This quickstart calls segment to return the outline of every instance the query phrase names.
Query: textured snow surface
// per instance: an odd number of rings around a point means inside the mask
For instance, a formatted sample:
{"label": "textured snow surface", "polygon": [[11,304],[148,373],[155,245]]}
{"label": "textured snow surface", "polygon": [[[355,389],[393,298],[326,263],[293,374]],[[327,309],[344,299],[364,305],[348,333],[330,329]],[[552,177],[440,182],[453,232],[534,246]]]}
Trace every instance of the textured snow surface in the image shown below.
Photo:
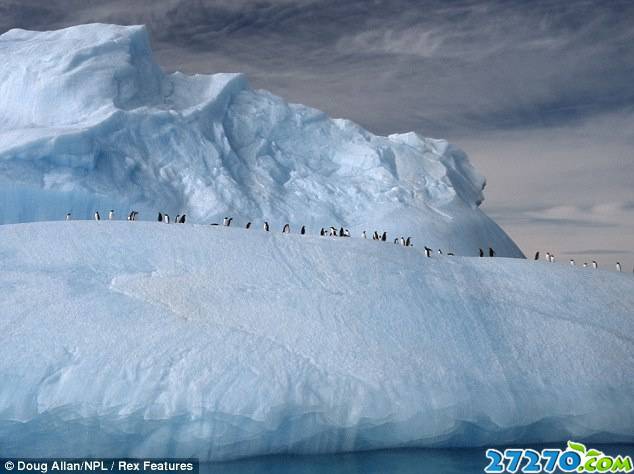
{"label": "textured snow surface", "polygon": [[280,452],[321,452],[400,446],[467,446],[585,439],[634,442],[634,276],[517,259],[423,256],[418,249],[359,239],[332,238],[199,225],[169,225],[146,222],[75,221],[0,225],[0,456],[192,456],[207,460]]}
{"label": "textured snow surface", "polygon": [[121,216],[136,208],[142,219],[153,220],[159,210],[169,214],[186,213],[193,223],[210,223],[230,214],[238,222],[269,220],[277,229],[287,222],[297,225],[350,227],[357,236],[364,229],[414,237],[413,241],[465,255],[477,255],[479,248],[493,247],[500,256],[523,256],[508,236],[478,208],[483,199],[484,178],[477,174],[462,151],[442,140],[425,139],[413,133],[383,137],[374,135],[347,120],[331,119],[321,112],[301,105],[289,104],[268,92],[251,90],[242,74],[187,75],[163,73],[153,59],[146,28],[93,24],[49,32],[11,30],[0,37],[0,224],[62,219],[67,212],[85,220],[98,208],[102,214],[113,208]]}

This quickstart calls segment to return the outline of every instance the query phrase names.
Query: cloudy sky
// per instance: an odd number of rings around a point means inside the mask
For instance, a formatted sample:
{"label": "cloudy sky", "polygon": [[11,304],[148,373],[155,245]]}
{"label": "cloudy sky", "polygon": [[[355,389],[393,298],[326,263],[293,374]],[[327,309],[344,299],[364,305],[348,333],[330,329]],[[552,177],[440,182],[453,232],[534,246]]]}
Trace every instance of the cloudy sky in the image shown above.
{"label": "cloudy sky", "polygon": [[462,147],[488,180],[484,209],[504,227],[528,255],[538,250],[555,252],[561,259],[596,260],[610,269],[618,259],[629,272],[634,264],[634,1],[549,0],[518,2],[379,0],[221,0],[217,1],[151,0],[0,0],[0,33],[15,27],[43,30],[90,22],[148,25],[157,59],[167,71],[179,70],[190,73],[246,72],[253,86],[267,89],[290,100],[319,108],[333,116],[349,118],[379,134],[414,130],[426,136],[446,138]]}

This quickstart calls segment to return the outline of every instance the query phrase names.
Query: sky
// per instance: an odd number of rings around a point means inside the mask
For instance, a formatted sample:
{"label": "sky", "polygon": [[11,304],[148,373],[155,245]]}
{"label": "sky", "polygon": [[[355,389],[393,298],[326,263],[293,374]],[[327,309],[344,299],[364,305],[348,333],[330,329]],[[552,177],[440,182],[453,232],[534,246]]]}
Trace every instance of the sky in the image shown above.
{"label": "sky", "polygon": [[386,134],[413,130],[425,136],[446,139],[465,150],[476,168],[488,178],[483,209],[494,218],[531,258],[537,250],[554,253],[561,262],[573,258],[578,262],[597,260],[602,268],[613,269],[617,260],[631,273],[634,263],[634,0],[503,1],[325,0],[221,0],[217,1],[153,0],[0,0],[0,33],[12,28],[47,30],[83,23],[147,24],[156,57],[165,70],[192,73],[245,72],[253,87],[267,89],[289,100],[319,108],[334,117],[349,118],[375,133]]}

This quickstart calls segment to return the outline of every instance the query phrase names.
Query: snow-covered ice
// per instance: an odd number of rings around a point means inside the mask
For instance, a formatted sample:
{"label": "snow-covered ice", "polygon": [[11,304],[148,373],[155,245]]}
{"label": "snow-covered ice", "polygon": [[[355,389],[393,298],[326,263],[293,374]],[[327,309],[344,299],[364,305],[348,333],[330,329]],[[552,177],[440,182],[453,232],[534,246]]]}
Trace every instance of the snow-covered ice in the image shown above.
{"label": "snow-covered ice", "polygon": [[85,220],[96,210],[114,209],[121,216],[133,209],[140,211],[140,219],[153,220],[159,209],[172,215],[185,212],[196,223],[210,223],[230,214],[239,222],[268,220],[277,229],[287,222],[314,227],[337,225],[349,227],[356,236],[364,229],[414,237],[414,242],[464,255],[477,255],[479,248],[493,247],[500,256],[521,256],[520,250],[502,230],[479,209],[485,180],[471,166],[464,152],[443,140],[424,139],[413,132],[385,137],[374,135],[348,120],[331,119],[318,110],[287,102],[267,92],[252,90],[241,74],[194,75],[165,74],[154,61],[145,27],[92,24],[44,33],[13,29],[0,37],[0,224],[63,219],[67,212]]}
{"label": "snow-covered ice", "polygon": [[77,221],[0,225],[0,456],[192,456],[207,460],[289,451],[309,453],[400,446],[465,446],[586,439],[634,442],[634,313],[634,276],[519,259],[424,256],[418,249],[360,239],[306,236],[203,225],[170,225],[146,222]]}

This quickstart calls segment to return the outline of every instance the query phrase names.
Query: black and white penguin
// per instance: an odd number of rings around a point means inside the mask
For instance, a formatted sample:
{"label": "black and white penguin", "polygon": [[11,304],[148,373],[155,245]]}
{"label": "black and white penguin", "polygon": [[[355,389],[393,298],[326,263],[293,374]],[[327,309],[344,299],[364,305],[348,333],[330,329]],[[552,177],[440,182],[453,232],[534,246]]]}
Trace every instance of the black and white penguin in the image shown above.
{"label": "black and white penguin", "polygon": [[546,261],[548,262],[552,261],[550,260],[551,254],[549,252],[546,252]]}
{"label": "black and white penguin", "polygon": [[305,235],[306,232],[305,225],[302,225],[301,229],[300,230],[300,235]]}
{"label": "black and white penguin", "polygon": [[454,256],[455,254],[451,252],[447,253],[448,256]]}
{"label": "black and white penguin", "polygon": [[70,221],[71,219],[71,213],[67,213],[65,217],[65,219],[66,221]]}
{"label": "black and white penguin", "polygon": [[400,239],[400,243],[402,246],[406,246],[406,242],[404,237],[402,236]]}
{"label": "black and white penguin", "polygon": [[158,212],[158,216],[157,221],[159,222],[163,222],[163,214],[160,212]]}
{"label": "black and white penguin", "polygon": [[290,226],[288,223],[284,225],[283,229],[283,233],[286,234],[290,233]]}
{"label": "black and white penguin", "polygon": [[583,268],[587,268],[588,266],[587,262],[584,262],[583,267]]}
{"label": "black and white penguin", "polygon": [[100,215],[98,211],[95,211],[94,216],[94,220],[99,221],[100,219]]}
{"label": "black and white penguin", "polygon": [[270,229],[269,224],[266,220],[263,225],[263,227],[264,231],[268,232]]}
{"label": "black and white penguin", "polygon": [[374,231],[373,236],[373,240],[379,240],[379,236],[377,231]]}
{"label": "black and white penguin", "polygon": [[406,242],[405,244],[407,247],[412,246],[411,237],[408,236],[407,240],[406,238]]}
{"label": "black and white penguin", "polygon": [[388,241],[387,240],[387,233],[385,232],[383,232],[381,239],[384,242]]}
{"label": "black and white penguin", "polygon": [[426,256],[430,258],[432,253],[432,249],[426,246],[424,247]]}
{"label": "black and white penguin", "polygon": [[168,214],[164,214],[163,218],[163,222],[167,224],[171,223],[170,222],[170,216]]}
{"label": "black and white penguin", "polygon": [[362,233],[362,237],[363,239],[367,239],[367,235],[365,229]]}
{"label": "black and white penguin", "polygon": [[479,251],[479,255],[480,257],[484,257],[484,253],[483,249],[480,248]]}
{"label": "black and white penguin", "polygon": [[135,221],[137,220],[138,212],[136,211],[132,211],[132,220]]}
{"label": "black and white penguin", "polygon": [[393,242],[394,244],[398,244],[399,243],[399,239],[397,238],[395,238]]}
{"label": "black and white penguin", "polygon": [[490,257],[494,257],[495,256],[495,252],[493,248],[489,247],[489,255]]}
{"label": "black and white penguin", "polygon": [[592,263],[592,265],[593,269],[597,269],[598,268],[598,264],[597,262],[593,260]]}
{"label": "black and white penguin", "polygon": [[228,226],[229,224],[229,219],[228,217],[224,217],[223,220],[223,226]]}
{"label": "black and white penguin", "polygon": [[247,223],[245,228],[248,229],[250,229],[251,225],[251,222],[249,222]]}
{"label": "black and white penguin", "polygon": [[331,226],[330,229],[329,236],[335,236],[335,238],[338,234],[337,229],[335,227]]}
{"label": "black and white penguin", "polygon": [[621,272],[621,264],[618,262],[616,262],[616,270],[617,272]]}
{"label": "black and white penguin", "polygon": [[537,251],[534,258],[535,261],[539,260],[540,253],[541,252]]}
{"label": "black and white penguin", "polygon": [[441,249],[438,249],[438,253],[439,255],[443,255],[443,253]]}
{"label": "black and white penguin", "polygon": [[550,262],[553,263],[555,262],[555,258],[554,254],[550,254]]}
{"label": "black and white penguin", "polygon": [[322,227],[320,231],[320,236],[325,236],[326,234],[326,232],[324,228]]}
{"label": "black and white penguin", "polygon": [[345,235],[344,229],[342,226],[339,231],[339,235],[340,237],[344,237]]}
{"label": "black and white penguin", "polygon": [[181,219],[177,222],[183,224],[186,222],[186,214],[184,214],[179,218]]}
{"label": "black and white penguin", "polygon": [[575,262],[574,259],[570,259],[570,264],[571,266],[575,266]]}
{"label": "black and white penguin", "polygon": [[110,210],[108,216],[108,220],[114,220],[114,210]]}

